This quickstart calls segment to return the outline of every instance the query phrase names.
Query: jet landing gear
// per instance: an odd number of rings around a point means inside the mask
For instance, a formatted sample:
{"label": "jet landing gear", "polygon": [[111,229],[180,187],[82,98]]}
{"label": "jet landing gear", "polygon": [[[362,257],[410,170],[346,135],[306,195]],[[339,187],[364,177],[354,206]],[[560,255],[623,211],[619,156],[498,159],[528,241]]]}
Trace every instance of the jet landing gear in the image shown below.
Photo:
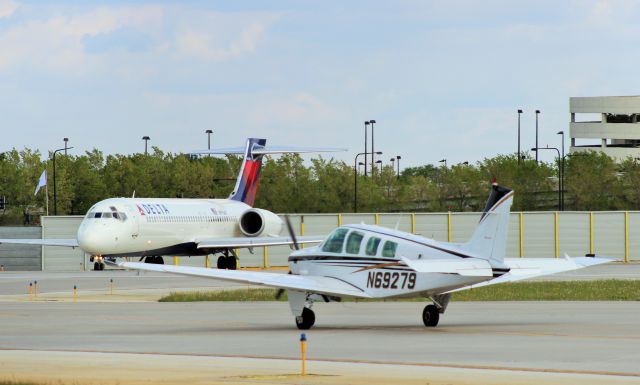
{"label": "jet landing gear", "polygon": [[237,270],[237,257],[234,251],[229,252],[229,250],[225,250],[222,255],[218,257],[217,262],[217,268],[220,269]]}
{"label": "jet landing gear", "polygon": [[159,264],[163,265],[164,264],[164,260],[163,257],[159,256],[149,256],[144,258],[144,263],[153,264]]}
{"label": "jet landing gear", "polygon": [[433,304],[426,306],[423,311],[422,316],[423,322],[426,327],[434,327],[438,325],[439,319],[440,314],[444,313],[449,302],[452,294],[443,294],[430,297],[433,302]]}

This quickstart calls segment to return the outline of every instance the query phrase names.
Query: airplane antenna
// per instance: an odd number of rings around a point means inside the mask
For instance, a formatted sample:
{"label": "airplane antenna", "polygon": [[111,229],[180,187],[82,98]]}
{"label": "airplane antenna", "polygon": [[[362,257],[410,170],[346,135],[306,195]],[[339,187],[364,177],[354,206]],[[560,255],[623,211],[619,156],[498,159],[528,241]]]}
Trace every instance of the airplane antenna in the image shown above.
{"label": "airplane antenna", "polygon": [[135,191],[134,189],[132,196],[132,198],[135,198]]}

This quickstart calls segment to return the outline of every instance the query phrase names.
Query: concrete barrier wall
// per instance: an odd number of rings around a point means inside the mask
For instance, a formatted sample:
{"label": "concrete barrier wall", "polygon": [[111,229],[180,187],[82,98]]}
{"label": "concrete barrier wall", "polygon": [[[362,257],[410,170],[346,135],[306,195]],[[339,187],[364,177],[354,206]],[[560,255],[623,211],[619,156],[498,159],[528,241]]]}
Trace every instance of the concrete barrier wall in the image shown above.
{"label": "concrete barrier wall", "polygon": [[[508,257],[562,257],[566,253],[572,256],[583,256],[589,252],[626,261],[640,260],[640,212],[515,212],[511,214],[507,251]],[[385,213],[377,214],[373,213],[351,214],[291,214],[290,219],[297,235],[326,235],[342,224],[359,223],[376,224],[413,233],[443,241],[464,242],[470,237],[480,217],[480,213],[419,213],[411,214]],[[56,247],[43,247],[42,252],[43,269],[48,270],[62,270],[71,271],[93,268],[81,250]],[[264,248],[260,247],[253,250],[240,249],[239,254],[241,266],[255,267],[264,266],[286,266],[291,247],[286,246]],[[82,216],[62,216],[58,217],[42,217],[42,236],[54,238],[74,238]],[[215,266],[216,259],[203,257],[177,258],[179,265],[202,266]],[[6,244],[0,247],[0,262],[7,257],[2,251]],[[167,256],[164,263],[174,263],[174,257]],[[31,237],[39,237],[34,233]]]}
{"label": "concrete barrier wall", "polygon": [[[0,264],[5,271],[28,271],[41,270],[41,246],[28,246],[20,245],[0,244]],[[0,227],[0,238],[18,238],[37,239],[42,237],[42,227]]]}

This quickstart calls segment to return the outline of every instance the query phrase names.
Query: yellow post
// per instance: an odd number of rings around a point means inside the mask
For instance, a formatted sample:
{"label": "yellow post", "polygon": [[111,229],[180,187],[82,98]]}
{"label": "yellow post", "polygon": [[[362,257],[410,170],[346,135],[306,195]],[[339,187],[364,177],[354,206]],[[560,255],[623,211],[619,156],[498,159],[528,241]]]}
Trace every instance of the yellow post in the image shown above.
{"label": "yellow post", "polygon": [[447,214],[447,238],[448,242],[452,242],[452,216],[450,210]]}
{"label": "yellow post", "polygon": [[415,213],[412,213],[411,216],[411,233],[414,234],[415,234],[416,230],[415,221]]}
{"label": "yellow post", "polygon": [[29,300],[32,301],[33,299],[33,285],[30,281],[28,290],[29,294]]}
{"label": "yellow post", "polygon": [[625,211],[625,221],[624,225],[625,239],[625,251],[624,262],[627,263],[629,262],[629,223],[628,219],[629,219],[628,211]]}
{"label": "yellow post", "polygon": [[[305,232],[304,220],[304,216],[302,214],[300,217],[300,236],[304,236]],[[304,244],[300,244],[301,249],[302,248],[304,248]]]}
{"label": "yellow post", "polygon": [[523,212],[520,212],[519,215],[519,253],[521,258],[524,257],[524,243],[523,230],[524,232],[523,225]]}
{"label": "yellow post", "polygon": [[304,376],[306,375],[306,341],[307,341],[305,333],[302,333],[300,338],[301,348],[301,375]]}
{"label": "yellow post", "polygon": [[590,212],[589,215],[589,254],[594,254],[594,233],[593,216],[593,212]]}
{"label": "yellow post", "polygon": [[110,288],[110,295],[113,295],[113,279],[110,279],[109,290]]}
{"label": "yellow post", "polygon": [[342,214],[338,214],[338,227],[342,226]]}
{"label": "yellow post", "polygon": [[34,281],[34,297],[37,297],[38,292],[37,287],[37,283],[38,285],[37,281]]}
{"label": "yellow post", "polygon": [[73,290],[73,299],[74,303],[76,302],[77,298],[77,287],[78,286],[74,285]]}
{"label": "yellow post", "polygon": [[559,256],[559,247],[558,218],[558,211],[554,212],[554,224],[555,244],[555,257],[558,258]]}
{"label": "yellow post", "polygon": [[379,215],[377,212],[375,215],[375,224],[378,225],[379,223]]}
{"label": "yellow post", "polygon": [[177,256],[174,256],[173,259],[174,266],[178,266],[179,262],[179,260]]}
{"label": "yellow post", "polygon": [[210,261],[209,256],[208,254],[205,258],[205,268],[209,268],[210,266]]}
{"label": "yellow post", "polygon": [[268,254],[268,247],[265,246],[263,249],[263,262],[264,268],[268,268],[269,267]]}

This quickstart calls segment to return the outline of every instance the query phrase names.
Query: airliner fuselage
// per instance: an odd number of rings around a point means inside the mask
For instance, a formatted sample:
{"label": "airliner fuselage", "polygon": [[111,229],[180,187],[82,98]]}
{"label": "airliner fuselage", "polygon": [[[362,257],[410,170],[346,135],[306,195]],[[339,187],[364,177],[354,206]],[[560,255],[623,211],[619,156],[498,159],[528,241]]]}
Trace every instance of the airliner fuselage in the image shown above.
{"label": "airliner fuselage", "polygon": [[226,199],[195,199],[111,198],[97,203],[88,212],[82,221],[77,234],[79,246],[86,252],[94,255],[109,256],[203,255],[210,254],[216,250],[197,247],[200,240],[207,239],[265,235],[279,235],[282,229],[283,222],[278,216],[266,210],[255,209],[242,202]]}

